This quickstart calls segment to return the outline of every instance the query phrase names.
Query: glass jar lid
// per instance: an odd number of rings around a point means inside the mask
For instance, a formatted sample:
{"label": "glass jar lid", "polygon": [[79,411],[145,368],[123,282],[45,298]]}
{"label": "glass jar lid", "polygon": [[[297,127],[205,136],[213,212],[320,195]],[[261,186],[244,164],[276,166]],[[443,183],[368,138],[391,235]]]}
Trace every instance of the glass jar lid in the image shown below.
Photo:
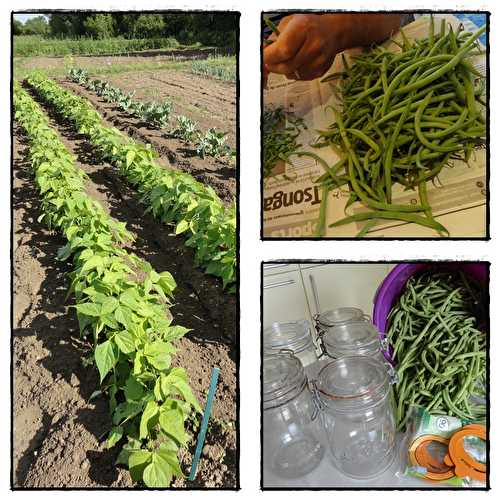
{"label": "glass jar lid", "polygon": [[375,353],[380,349],[380,342],[378,333],[376,329],[372,324],[365,321],[356,321],[342,324],[328,328],[322,335],[322,340],[328,354],[334,357],[339,357],[359,354],[364,355]]}
{"label": "glass jar lid", "polygon": [[312,343],[312,339],[309,322],[305,320],[291,322],[275,322],[269,327],[265,328],[264,333],[264,351],[278,351],[282,349],[289,349],[295,352],[299,352],[309,347]]}
{"label": "glass jar lid", "polygon": [[365,356],[347,356],[333,361],[324,366],[318,375],[315,387],[322,401],[329,407],[335,410],[350,410],[376,404],[382,400],[387,394],[390,386],[389,374],[385,364],[373,358]]}
{"label": "glass jar lid", "polygon": [[365,315],[361,309],[352,307],[343,307],[327,311],[318,316],[317,320],[321,325],[326,327],[330,327],[342,324],[353,321],[359,321],[368,320],[368,316]]}
{"label": "glass jar lid", "polygon": [[283,404],[295,398],[304,388],[307,382],[306,375],[301,361],[290,352],[280,352],[282,353],[264,355],[263,360],[263,403],[264,409],[274,408]]}

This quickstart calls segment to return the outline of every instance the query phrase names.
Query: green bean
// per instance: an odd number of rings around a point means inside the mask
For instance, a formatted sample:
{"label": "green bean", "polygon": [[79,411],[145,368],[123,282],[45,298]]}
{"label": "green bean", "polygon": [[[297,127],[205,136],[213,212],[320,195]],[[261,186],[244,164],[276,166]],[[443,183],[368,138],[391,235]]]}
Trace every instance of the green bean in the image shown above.
{"label": "green bean", "polygon": [[320,210],[319,221],[317,225],[317,229],[314,235],[319,237],[324,236],[325,231],[326,215],[327,204],[328,194],[328,188],[324,187],[322,191],[322,194]]}
{"label": "green bean", "polygon": [[399,133],[408,113],[411,102],[409,102],[406,107],[405,111],[401,115],[394,130],[388,145],[387,150],[384,161],[384,169],[385,191],[387,200],[390,205],[391,202],[391,198],[392,178],[391,173],[392,159],[392,154],[394,149],[396,138],[398,137]]}
{"label": "green bean", "polygon": [[333,223],[328,226],[331,227],[335,227],[353,222],[365,220],[372,218],[375,218],[391,220],[399,220],[405,222],[412,222],[435,230],[439,232],[443,232],[448,233],[447,229],[439,223],[435,221],[430,221],[425,218],[412,213],[384,211],[380,210],[381,211],[364,212],[349,216]]}
{"label": "green bean", "polygon": [[[331,108],[335,114],[335,121],[325,131],[319,131],[318,147],[334,147],[341,158],[347,159],[332,181],[327,182],[326,173],[317,181],[331,189],[339,184],[339,176],[343,175],[342,182],[347,183],[351,193],[344,209],[356,202],[366,207],[368,215],[349,216],[329,226],[333,227],[355,221],[368,221],[357,234],[364,235],[377,223],[369,224],[369,215],[379,221],[383,219],[417,223],[436,231],[442,236],[450,235],[434,218],[428,200],[425,182],[434,180],[451,159],[469,160],[474,149],[485,144],[486,123],[477,97],[483,95],[483,78],[477,83],[467,58],[475,51],[475,41],[482,31],[464,37],[460,31],[447,30],[445,23],[439,33],[429,24],[429,39],[410,42],[403,32],[402,53],[396,54],[379,47],[353,58],[341,74],[334,75],[338,82],[335,89],[343,104],[342,111]],[[411,210],[392,203],[393,189],[397,183],[405,190],[418,190],[419,203]],[[387,213],[379,218],[381,212]]]}
{"label": "green bean", "polygon": [[[426,59],[426,64],[429,64],[440,59],[442,61],[449,59],[448,62],[426,78],[399,88],[394,92],[397,94],[403,94],[422,87],[432,82],[452,69],[464,58],[472,43],[484,33],[486,29],[486,25],[477,31],[464,45],[457,53],[455,56],[447,55],[430,57]],[[395,84],[391,90],[389,85],[388,92],[388,96],[393,89],[397,86]],[[415,68],[418,68],[419,63],[415,63]]]}
{"label": "green bean", "polygon": [[[478,295],[478,286],[462,273],[428,271],[409,280],[395,307],[390,311],[387,337],[394,347],[393,356],[397,363],[397,372],[400,378],[395,391],[396,416],[399,427],[403,427],[412,404],[421,405],[434,414],[448,414],[463,418],[484,418],[486,410],[484,405],[468,399],[475,391],[479,380],[485,380],[485,334],[474,326],[477,321],[473,314]],[[417,325],[417,335],[412,334],[415,330],[409,327],[413,323]]]}

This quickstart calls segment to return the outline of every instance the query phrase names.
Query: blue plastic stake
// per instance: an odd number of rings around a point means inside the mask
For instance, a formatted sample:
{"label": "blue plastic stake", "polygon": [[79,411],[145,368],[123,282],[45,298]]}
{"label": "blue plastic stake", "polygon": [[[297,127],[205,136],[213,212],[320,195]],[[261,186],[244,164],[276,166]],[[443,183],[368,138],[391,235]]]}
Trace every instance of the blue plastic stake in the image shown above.
{"label": "blue plastic stake", "polygon": [[197,468],[200,458],[204,443],[209,420],[211,413],[215,393],[220,370],[220,369],[216,367],[212,369],[211,380],[208,394],[203,417],[200,431],[198,435],[198,439],[189,477],[189,481],[193,481],[196,475]]}

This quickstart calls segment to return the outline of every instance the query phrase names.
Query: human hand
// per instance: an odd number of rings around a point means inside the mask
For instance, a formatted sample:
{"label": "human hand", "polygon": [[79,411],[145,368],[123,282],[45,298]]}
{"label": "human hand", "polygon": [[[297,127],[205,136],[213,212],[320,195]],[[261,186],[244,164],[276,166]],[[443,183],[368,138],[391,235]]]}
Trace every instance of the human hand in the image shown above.
{"label": "human hand", "polygon": [[343,50],[342,39],[343,32],[337,18],[335,24],[333,15],[303,14],[295,14],[283,18],[278,27],[280,35],[273,34],[268,38],[274,42],[264,48],[263,60],[264,64],[263,73],[265,84],[269,72],[284,74],[290,79],[311,80],[322,76],[330,67],[337,53]]}

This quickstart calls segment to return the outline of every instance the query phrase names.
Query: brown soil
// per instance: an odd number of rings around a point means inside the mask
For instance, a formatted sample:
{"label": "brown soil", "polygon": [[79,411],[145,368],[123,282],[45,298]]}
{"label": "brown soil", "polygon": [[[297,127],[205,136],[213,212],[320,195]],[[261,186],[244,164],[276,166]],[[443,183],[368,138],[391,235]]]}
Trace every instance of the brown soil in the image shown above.
{"label": "brown soil", "polygon": [[[106,77],[107,81],[127,92],[136,89],[136,99],[145,101],[171,99],[174,103],[172,116],[184,114],[199,124],[200,130],[205,131],[212,127],[229,132],[227,142],[232,148],[236,148],[236,101],[234,85],[178,72],[160,71],[139,74],[135,73],[127,73],[118,77]],[[230,204],[236,195],[236,165],[228,158],[217,159],[208,157],[202,159],[198,157],[193,146],[178,139],[164,130],[155,129],[143,121],[120,110],[114,103],[108,103],[94,93],[64,78],[57,81],[75,94],[85,98],[98,110],[108,124],[130,135],[133,139],[149,144],[175,168],[189,173],[202,183],[210,185],[226,204]]]}
{"label": "brown soil", "polygon": [[[69,300],[65,300],[68,284],[67,275],[72,264],[55,260],[57,251],[64,243],[63,239],[38,222],[40,199],[30,176],[26,140],[17,128],[14,135],[13,181],[13,285],[14,289],[13,356],[13,487],[77,487],[84,488],[107,487],[117,488],[133,486],[127,469],[113,464],[119,449],[106,450],[104,444],[110,424],[106,397],[99,397],[89,402],[90,395],[98,386],[97,369],[82,365],[82,358],[89,355],[89,345],[78,336],[78,325]],[[233,488],[237,486],[236,373],[235,363],[238,350],[237,309],[236,298],[223,292],[219,282],[193,266],[193,253],[183,245],[183,239],[168,233],[168,229],[144,214],[132,190],[122,182],[110,165],[96,163],[94,152],[82,136],[74,135],[70,126],[55,122],[55,116],[50,112],[52,124],[59,132],[63,142],[76,158],[76,165],[89,174],[87,188],[90,195],[99,200],[113,217],[125,222],[137,239],[129,248],[160,272],[166,270],[172,273],[178,285],[175,296],[176,304],[171,309],[175,322],[194,329],[177,343],[178,353],[175,362],[187,368],[193,389],[202,404],[205,400],[212,366],[219,366],[221,370],[211,424],[195,482],[177,479],[174,487],[200,487]],[[181,458],[183,470],[188,474],[196,441],[194,437]]]}

